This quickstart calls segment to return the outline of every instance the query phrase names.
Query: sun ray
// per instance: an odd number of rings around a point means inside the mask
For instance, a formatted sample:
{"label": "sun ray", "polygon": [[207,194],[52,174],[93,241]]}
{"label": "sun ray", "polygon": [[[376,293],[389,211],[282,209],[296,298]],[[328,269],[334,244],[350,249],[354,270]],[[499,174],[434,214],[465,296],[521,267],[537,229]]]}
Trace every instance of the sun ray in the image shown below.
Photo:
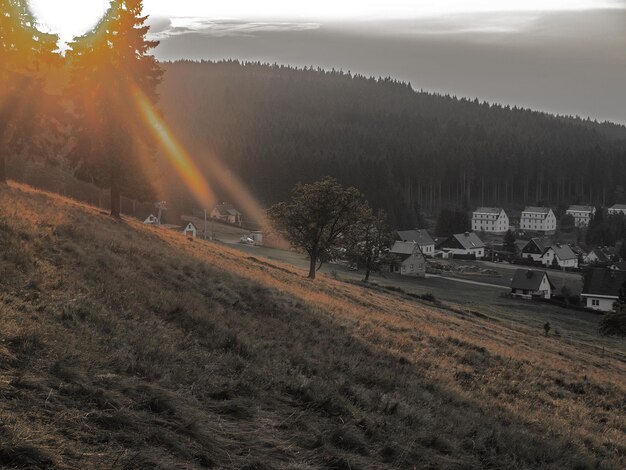
{"label": "sun ray", "polygon": [[[148,98],[135,85],[134,92],[136,103],[147,126],[162,148],[170,163],[196,198],[203,208],[211,208],[216,202],[215,194],[202,172],[191,156],[167,125]],[[271,233],[275,232],[272,228],[265,211],[262,207],[239,180],[230,172],[215,155],[205,155],[206,164],[213,179],[227,192],[234,202],[266,232]]]}
{"label": "sun ray", "polygon": [[216,200],[215,195],[208,183],[203,177],[200,170],[186,150],[178,141],[165,122],[160,116],[150,101],[140,89],[135,86],[134,96],[140,112],[148,128],[162,148],[171,165],[194,195],[203,208],[210,208],[215,204]]}

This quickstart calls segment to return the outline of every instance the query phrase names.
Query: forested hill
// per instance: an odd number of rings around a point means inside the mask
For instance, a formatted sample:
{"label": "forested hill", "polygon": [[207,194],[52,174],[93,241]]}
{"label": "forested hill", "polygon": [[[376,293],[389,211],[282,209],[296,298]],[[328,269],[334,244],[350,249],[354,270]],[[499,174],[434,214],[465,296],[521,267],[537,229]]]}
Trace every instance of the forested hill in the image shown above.
{"label": "forested hill", "polygon": [[387,79],[373,79],[344,73],[228,61],[216,63],[177,62],[164,64],[166,75],[161,90],[161,105],[169,122],[175,123],[185,142],[197,152],[209,150],[220,156],[263,202],[269,204],[284,198],[295,183],[311,181],[330,174],[364,192],[373,205],[387,209],[396,225],[411,226],[417,222],[418,206],[433,210],[443,205],[492,204],[518,206],[529,203],[623,202],[626,173],[626,128],[608,123],[602,124],[580,119],[557,117],[528,110],[415,91],[410,85]]}

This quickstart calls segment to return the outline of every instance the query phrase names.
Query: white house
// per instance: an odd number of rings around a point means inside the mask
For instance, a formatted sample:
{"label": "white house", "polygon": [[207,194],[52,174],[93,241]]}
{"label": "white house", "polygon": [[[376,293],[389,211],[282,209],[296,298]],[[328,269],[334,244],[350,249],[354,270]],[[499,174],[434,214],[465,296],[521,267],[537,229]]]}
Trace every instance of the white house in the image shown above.
{"label": "white house", "polygon": [[547,234],[555,234],[557,222],[556,217],[552,209],[545,207],[535,207],[529,206],[522,212],[520,220],[520,229],[530,231],[543,232]]}
{"label": "white house", "polygon": [[241,226],[242,222],[242,215],[233,205],[226,203],[221,203],[214,208],[211,213],[211,218],[221,220],[228,223]]}
{"label": "white house", "polygon": [[626,215],[626,204],[616,204],[614,205],[608,209],[608,215],[617,215],[622,214]]}
{"label": "white house", "polygon": [[603,247],[594,247],[590,252],[585,255],[583,260],[585,264],[593,265],[594,264],[607,264],[611,262],[613,258],[613,256],[607,248]]}
{"label": "white house", "polygon": [[550,299],[553,291],[555,288],[549,278],[548,274],[544,271],[525,269],[519,269],[515,271],[511,284],[511,292],[512,296],[526,299],[541,298]]}
{"label": "white house", "polygon": [[157,225],[159,225],[159,221],[157,217],[152,214],[151,214],[144,220],[144,224]]}
{"label": "white house", "polygon": [[390,264],[390,272],[398,273],[405,276],[421,277],[425,277],[425,272],[426,264],[424,256],[421,251],[418,244],[415,242],[395,241],[390,251],[391,256],[393,260]]}
{"label": "white house", "polygon": [[586,307],[595,310],[606,312],[613,311],[615,302],[619,300],[622,289],[626,288],[626,272],[613,270],[604,268],[592,268],[586,276],[583,290],[581,296],[585,301]]}
{"label": "white house", "polygon": [[570,215],[574,218],[575,226],[581,228],[588,227],[592,218],[595,214],[596,209],[592,206],[576,205],[572,205],[566,212],[566,214]]}
{"label": "white house", "polygon": [[423,255],[427,257],[431,257],[434,255],[435,247],[435,242],[429,234],[427,230],[421,229],[417,229],[413,230],[397,231],[396,238],[400,241],[417,243]]}
{"label": "white house", "polygon": [[480,207],[475,211],[473,212],[472,219],[472,231],[480,231],[501,234],[505,233],[509,228],[509,219],[506,213],[502,208],[486,207]]}
{"label": "white house", "polygon": [[195,225],[191,222],[189,222],[185,228],[183,232],[183,234],[187,236],[188,238],[192,239],[196,238],[197,234],[197,229]]}
{"label": "white house", "polygon": [[438,247],[441,250],[448,256],[452,255],[469,256],[473,256],[477,259],[480,259],[484,257],[485,244],[482,241],[474,232],[466,232],[461,234],[456,234],[442,242]]}
{"label": "white house", "polygon": [[578,257],[574,252],[569,245],[563,244],[555,244],[546,249],[541,258],[541,262],[547,267],[553,266],[555,261],[559,268],[566,269],[573,269],[578,268]]}

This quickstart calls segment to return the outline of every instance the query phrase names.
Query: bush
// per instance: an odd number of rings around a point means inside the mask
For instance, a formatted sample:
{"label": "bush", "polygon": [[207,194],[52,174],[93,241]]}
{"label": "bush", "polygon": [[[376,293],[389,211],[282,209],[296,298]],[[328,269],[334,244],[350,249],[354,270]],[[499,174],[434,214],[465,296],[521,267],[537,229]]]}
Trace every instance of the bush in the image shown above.
{"label": "bush", "polygon": [[626,304],[621,304],[616,312],[611,312],[604,314],[600,321],[599,330],[600,334],[607,336],[617,336],[626,337]]}

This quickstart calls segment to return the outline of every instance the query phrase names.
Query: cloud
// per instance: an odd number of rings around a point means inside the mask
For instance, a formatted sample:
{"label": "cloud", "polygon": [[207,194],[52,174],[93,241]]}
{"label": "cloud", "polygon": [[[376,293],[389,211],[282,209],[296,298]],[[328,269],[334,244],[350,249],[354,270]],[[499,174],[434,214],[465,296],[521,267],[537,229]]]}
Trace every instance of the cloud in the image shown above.
{"label": "cloud", "polygon": [[529,14],[470,15],[434,20],[419,19],[379,22],[323,23],[314,28],[272,23],[217,22],[209,33],[197,30],[200,24],[167,36],[156,51],[158,59],[173,60],[180,58],[216,60],[229,58],[301,66],[309,65],[346,70],[366,75],[387,76],[411,82],[415,88],[453,94],[564,114],[576,114],[626,123],[626,65],[623,42],[626,10],[607,10]]}
{"label": "cloud", "polygon": [[293,32],[317,29],[320,25],[318,23],[302,22],[257,22],[222,20],[212,20],[201,17],[178,17],[168,19],[168,25],[164,22],[158,23],[156,28],[151,26],[150,34],[153,38],[160,39],[169,38],[186,34],[197,34],[215,37],[238,36],[245,36],[249,37],[254,36],[260,33],[277,32]]}

